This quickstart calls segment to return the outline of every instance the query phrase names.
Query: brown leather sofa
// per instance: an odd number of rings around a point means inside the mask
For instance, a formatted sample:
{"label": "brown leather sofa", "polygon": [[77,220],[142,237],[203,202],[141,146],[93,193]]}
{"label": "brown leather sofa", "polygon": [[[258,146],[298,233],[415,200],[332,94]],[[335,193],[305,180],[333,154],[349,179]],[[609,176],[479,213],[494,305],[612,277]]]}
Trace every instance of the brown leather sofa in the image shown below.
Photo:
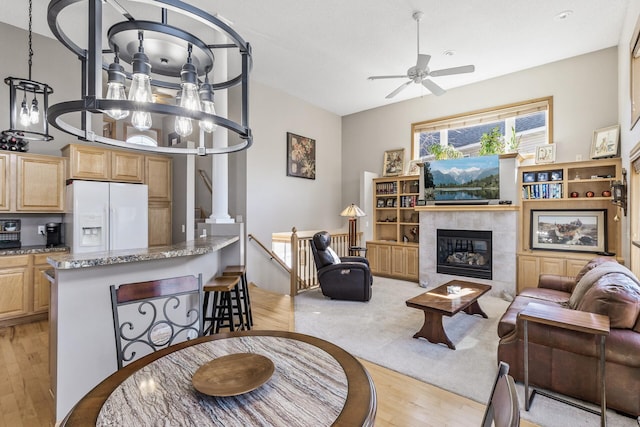
{"label": "brown leather sofa", "polygon": [[[526,288],[516,297],[502,317],[498,326],[499,344],[497,353],[498,359],[510,364],[510,373],[516,381],[524,381],[523,340],[522,320],[518,320],[518,313],[531,302],[573,309],[606,315],[610,317],[610,333],[606,339],[606,398],[607,408],[640,418],[640,285],[636,277],[627,269],[608,257],[598,257],[587,263],[576,277],[541,274],[537,288]],[[598,404],[600,400],[597,371],[598,361],[598,347],[592,335],[535,323],[529,323],[529,382],[537,387]]]}

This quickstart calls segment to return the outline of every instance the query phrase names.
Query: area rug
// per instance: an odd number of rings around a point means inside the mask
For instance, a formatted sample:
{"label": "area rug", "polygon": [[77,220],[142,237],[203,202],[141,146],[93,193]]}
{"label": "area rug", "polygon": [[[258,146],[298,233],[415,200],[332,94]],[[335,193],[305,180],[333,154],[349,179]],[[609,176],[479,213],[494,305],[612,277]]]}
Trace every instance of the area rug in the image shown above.
{"label": "area rug", "polygon": [[[489,318],[468,315],[461,313],[451,318],[444,316],[443,321],[445,331],[457,350],[452,350],[442,344],[433,344],[423,339],[414,339],[412,335],[421,328],[424,318],[423,312],[406,306],[404,301],[427,290],[411,282],[375,277],[372,299],[368,302],[361,302],[330,300],[322,295],[319,289],[306,292],[295,297],[295,330],[333,342],[356,356],[485,404],[488,399],[497,368],[497,324],[510,302],[488,295],[479,298],[479,304]],[[599,417],[581,410],[541,396],[536,397],[529,412],[524,411],[524,387],[518,383],[522,417],[544,427],[567,425],[576,426],[599,425]],[[608,411],[608,425],[621,426],[636,426],[634,420]]]}

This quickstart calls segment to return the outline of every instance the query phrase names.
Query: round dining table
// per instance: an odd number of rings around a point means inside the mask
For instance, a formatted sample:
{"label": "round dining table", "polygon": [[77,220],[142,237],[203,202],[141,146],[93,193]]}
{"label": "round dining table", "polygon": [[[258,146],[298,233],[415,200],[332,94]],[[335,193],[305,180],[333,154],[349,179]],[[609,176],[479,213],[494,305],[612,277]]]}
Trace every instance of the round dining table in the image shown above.
{"label": "round dining table", "polygon": [[[374,426],[376,410],[376,391],[370,375],[355,357],[343,349],[327,341],[312,336],[286,331],[253,331],[223,333],[202,337],[176,344],[145,356],[125,366],[105,379],[79,401],[64,419],[61,426],[226,426]],[[242,354],[258,355],[273,362],[273,374],[264,383],[249,391],[230,396],[202,393],[195,388],[192,379],[197,370],[217,359]]]}

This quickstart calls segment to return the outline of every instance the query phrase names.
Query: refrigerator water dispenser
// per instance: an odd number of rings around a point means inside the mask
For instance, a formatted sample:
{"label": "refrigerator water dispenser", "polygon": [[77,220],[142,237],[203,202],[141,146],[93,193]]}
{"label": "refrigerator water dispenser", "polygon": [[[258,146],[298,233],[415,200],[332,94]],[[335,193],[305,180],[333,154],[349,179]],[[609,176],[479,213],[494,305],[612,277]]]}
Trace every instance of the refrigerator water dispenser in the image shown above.
{"label": "refrigerator water dispenser", "polygon": [[103,243],[103,232],[102,227],[82,227],[81,238],[81,243],[80,241],[81,246],[101,246]]}

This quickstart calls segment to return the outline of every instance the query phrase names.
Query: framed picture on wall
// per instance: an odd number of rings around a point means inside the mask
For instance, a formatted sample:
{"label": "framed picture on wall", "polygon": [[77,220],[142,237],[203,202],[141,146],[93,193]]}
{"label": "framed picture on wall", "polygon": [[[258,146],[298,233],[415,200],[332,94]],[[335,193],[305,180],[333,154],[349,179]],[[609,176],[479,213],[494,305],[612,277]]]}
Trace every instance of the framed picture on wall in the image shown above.
{"label": "framed picture on wall", "polygon": [[607,252],[607,210],[531,210],[530,243],[531,249],[582,252]]}
{"label": "framed picture on wall", "polygon": [[297,177],[315,180],[316,176],[316,140],[288,132],[286,137],[287,143],[287,176]]}

